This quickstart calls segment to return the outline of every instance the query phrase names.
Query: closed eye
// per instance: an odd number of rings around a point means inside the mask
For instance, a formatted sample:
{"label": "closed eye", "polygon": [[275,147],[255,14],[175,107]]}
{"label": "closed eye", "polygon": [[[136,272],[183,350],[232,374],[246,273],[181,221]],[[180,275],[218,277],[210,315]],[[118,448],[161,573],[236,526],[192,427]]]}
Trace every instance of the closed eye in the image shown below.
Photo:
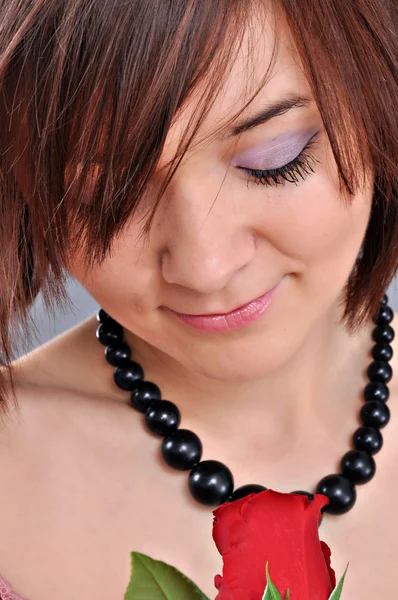
{"label": "closed eye", "polygon": [[309,141],[297,157],[285,165],[278,168],[265,170],[253,169],[246,167],[237,167],[250,175],[255,179],[248,180],[248,183],[254,183],[271,186],[285,185],[285,182],[298,184],[312,174],[315,173],[313,165],[320,162],[313,154],[312,150],[317,141],[315,138],[317,134],[315,134]]}

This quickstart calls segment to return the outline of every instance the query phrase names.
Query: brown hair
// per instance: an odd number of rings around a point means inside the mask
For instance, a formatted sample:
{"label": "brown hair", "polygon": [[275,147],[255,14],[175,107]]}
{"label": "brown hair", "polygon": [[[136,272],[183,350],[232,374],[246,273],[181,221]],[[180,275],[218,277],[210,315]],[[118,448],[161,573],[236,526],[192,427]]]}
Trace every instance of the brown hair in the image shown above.
{"label": "brown hair", "polygon": [[[362,250],[346,288],[344,318],[349,328],[355,329],[377,310],[379,300],[396,272],[398,251],[398,12],[396,0],[192,0],[128,0],[102,0],[9,0],[0,4],[0,290],[0,364],[9,367],[17,339],[30,341],[29,307],[41,289],[47,311],[68,300],[65,289],[68,248],[84,246],[87,267],[106,258],[114,239],[141,205],[171,124],[195,91],[198,107],[186,130],[165,181],[144,220],[143,235],[148,232],[159,201],[212,104],[253,18],[272,6],[276,24],[279,16],[287,22],[330,140],[338,168],[341,189],[351,198],[360,183],[360,173],[371,167],[375,175],[373,207]],[[259,88],[228,124],[247,107],[267,80],[270,64]],[[4,378],[0,379],[0,394],[7,396]],[[358,150],[363,169],[358,168]]]}

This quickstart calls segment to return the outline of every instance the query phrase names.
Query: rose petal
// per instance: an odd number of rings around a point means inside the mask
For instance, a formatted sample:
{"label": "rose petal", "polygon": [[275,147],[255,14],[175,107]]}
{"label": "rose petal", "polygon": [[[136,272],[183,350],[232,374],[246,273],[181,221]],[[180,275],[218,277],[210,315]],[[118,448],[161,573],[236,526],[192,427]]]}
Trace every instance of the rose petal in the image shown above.
{"label": "rose petal", "polygon": [[218,600],[258,600],[263,592],[265,585],[265,564],[268,560],[270,574],[281,593],[286,593],[287,587],[301,599],[311,590],[313,600],[327,598],[333,588],[331,584],[335,579],[330,564],[330,556],[320,542],[318,528],[321,517],[321,509],[329,503],[329,498],[322,494],[315,494],[313,500],[301,494],[280,493],[273,490],[266,490],[231,503],[226,503],[214,511],[213,536],[219,550],[223,557],[223,576],[216,581],[219,586]]}
{"label": "rose petal", "polygon": [[233,523],[241,520],[241,508],[255,494],[250,494],[250,495],[232,502],[226,502],[213,511],[214,518],[213,519],[213,538],[220,554],[223,554],[230,544],[229,535],[230,529]]}
{"label": "rose petal", "polygon": [[326,564],[329,574],[331,582],[332,588],[333,590],[336,586],[336,577],[335,572],[331,566],[331,550],[327,544],[323,541],[321,539],[320,544],[322,549]]}
{"label": "rose petal", "polygon": [[232,595],[231,591],[226,583],[224,578],[223,578],[219,575],[218,574],[215,578],[215,584],[218,591],[218,593],[215,599],[216,600],[234,600],[233,593]]}

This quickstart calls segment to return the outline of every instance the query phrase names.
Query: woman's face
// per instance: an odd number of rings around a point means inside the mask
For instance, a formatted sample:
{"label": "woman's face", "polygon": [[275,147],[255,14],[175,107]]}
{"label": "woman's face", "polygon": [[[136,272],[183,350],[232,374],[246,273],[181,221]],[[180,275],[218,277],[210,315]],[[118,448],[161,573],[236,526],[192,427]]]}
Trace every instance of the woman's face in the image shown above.
{"label": "woman's face", "polygon": [[[188,152],[164,195],[147,242],[139,240],[142,222],[132,220],[114,243],[112,253],[101,266],[87,273],[77,256],[71,260],[69,271],[113,317],[165,359],[178,362],[182,367],[216,380],[247,381],[261,377],[286,362],[303,344],[320,321],[331,321],[361,246],[370,214],[373,186],[373,180],[353,198],[350,206],[339,196],[337,169],[319,112],[313,101],[306,105],[296,107],[234,138],[214,139]],[[239,119],[239,124],[272,103],[291,95],[312,96],[286,29],[280,26],[278,59],[269,82]],[[205,332],[192,329],[169,310],[196,315],[226,313],[259,297],[278,284],[272,303],[256,321],[232,331]],[[211,133],[241,106],[247,75],[246,52],[243,44],[241,53],[205,123],[203,133]],[[289,169],[298,181],[278,185],[256,185],[255,178],[243,169],[277,170],[301,155],[302,169]],[[253,83],[262,78],[270,59],[273,41],[272,27],[259,35],[253,62]],[[195,109],[191,104],[171,131],[153,183],[159,183],[163,175],[162,166],[173,157],[187,116]]]}

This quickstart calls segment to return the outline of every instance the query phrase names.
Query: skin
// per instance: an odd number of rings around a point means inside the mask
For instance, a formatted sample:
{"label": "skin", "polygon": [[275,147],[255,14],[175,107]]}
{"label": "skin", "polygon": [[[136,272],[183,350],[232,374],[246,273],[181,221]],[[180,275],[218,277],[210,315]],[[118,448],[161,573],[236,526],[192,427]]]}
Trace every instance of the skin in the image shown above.
{"label": "skin", "polygon": [[[242,135],[236,144],[219,138],[189,152],[167,191],[147,243],[137,242],[140,224],[132,220],[114,244],[110,258],[87,274],[79,252],[70,257],[69,271],[124,328],[135,358],[144,367],[146,378],[158,384],[164,397],[180,406],[183,427],[196,431],[204,444],[203,458],[217,458],[233,470],[236,486],[255,481],[282,492],[314,488],[322,476],[335,472],[342,455],[350,448],[350,435],[356,429],[370,355],[372,322],[351,336],[340,322],[339,299],[358,255],[369,219],[373,187],[371,175],[347,208],[339,196],[336,167],[317,107],[297,108]],[[211,538],[212,511],[193,502],[186,488],[186,475],[169,470],[159,458],[159,439],[145,431],[141,417],[126,405],[127,394],[116,387],[95,334],[95,314],[77,327],[14,362],[20,413],[11,412],[2,425],[0,461],[0,562],[2,574],[29,600],[105,599],[122,597],[129,577],[129,551],[137,550],[175,565],[197,582],[209,597],[214,597],[213,576],[221,571],[221,562]],[[385,431],[384,450],[377,456],[377,477],[358,491],[357,505],[343,517],[324,517],[320,535],[332,549],[332,563],[339,577],[350,560],[345,588],[346,598],[373,599],[379,577],[388,590],[393,589],[392,572],[398,556],[392,522],[398,432],[392,419]],[[264,150],[276,138],[315,129],[320,132],[312,151],[317,161],[313,173],[300,183],[274,187],[246,185],[250,177],[230,163],[257,148]],[[164,307],[187,313],[225,312],[258,296],[282,281],[273,304],[256,323],[228,334],[200,334],[176,320]],[[244,116],[289,92],[311,94],[285,28],[281,22],[278,60],[271,80]],[[246,56],[243,50],[205,124],[204,133],[209,133],[241,103]],[[270,54],[273,30],[268,24],[265,32],[258,31],[253,77],[260,79]],[[170,132],[157,176],[174,153],[187,115],[195,108],[191,104]],[[397,403],[396,383],[391,381],[390,411]],[[289,149],[285,145],[274,152],[285,157]]]}

